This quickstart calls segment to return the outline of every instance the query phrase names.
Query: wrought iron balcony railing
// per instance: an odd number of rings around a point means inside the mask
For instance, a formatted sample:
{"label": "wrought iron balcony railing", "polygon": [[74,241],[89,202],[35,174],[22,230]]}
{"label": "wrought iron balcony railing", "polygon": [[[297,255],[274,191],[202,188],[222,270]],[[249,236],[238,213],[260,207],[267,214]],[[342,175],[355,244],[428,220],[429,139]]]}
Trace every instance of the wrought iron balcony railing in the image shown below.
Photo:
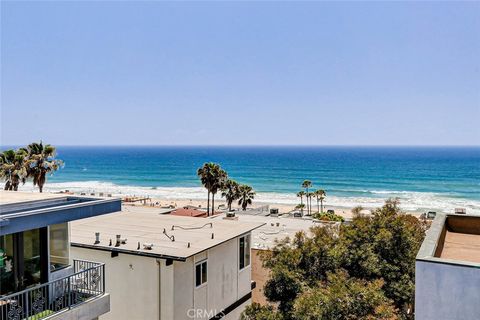
{"label": "wrought iron balcony railing", "polygon": [[59,312],[70,309],[83,303],[95,297],[102,296],[105,292],[105,267],[103,263],[99,263],[80,260],[73,260],[74,273],[68,276],[46,283],[6,296],[0,296],[0,320],[18,320],[22,319],[37,320],[45,318]]}

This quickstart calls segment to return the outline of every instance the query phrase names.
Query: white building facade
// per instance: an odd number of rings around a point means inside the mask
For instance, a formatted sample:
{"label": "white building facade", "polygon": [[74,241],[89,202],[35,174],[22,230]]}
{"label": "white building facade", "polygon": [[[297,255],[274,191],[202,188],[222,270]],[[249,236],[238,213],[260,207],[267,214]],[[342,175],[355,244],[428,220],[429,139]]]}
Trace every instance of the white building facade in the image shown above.
{"label": "white building facade", "polygon": [[[192,231],[178,230],[166,232],[175,236],[175,241],[171,241],[160,231],[172,228],[157,224],[151,229],[159,229],[159,233],[151,232],[159,237],[151,240],[153,248],[146,251],[138,238],[129,245],[116,245],[99,246],[75,236],[76,231],[80,234],[87,229],[93,231],[102,227],[102,223],[93,223],[77,227],[72,226],[72,234],[71,255],[77,259],[94,260],[105,264],[106,276],[105,283],[106,289],[110,294],[110,312],[100,318],[101,320],[142,319],[174,320],[193,319],[239,319],[241,313],[247,305],[251,303],[252,290],[251,269],[251,231],[262,224],[243,224],[236,221],[214,221],[212,226],[200,227],[211,219],[165,216],[157,215],[154,220],[161,221],[168,219],[167,225],[178,224],[189,225]],[[128,238],[127,244],[139,231],[129,231],[124,228],[118,231],[124,237]],[[126,219],[127,214],[123,213],[108,220],[113,224],[122,223],[122,217]],[[148,232],[142,240],[152,239],[153,235]],[[148,227],[134,226],[141,231]],[[108,243],[108,239],[101,242]]]}

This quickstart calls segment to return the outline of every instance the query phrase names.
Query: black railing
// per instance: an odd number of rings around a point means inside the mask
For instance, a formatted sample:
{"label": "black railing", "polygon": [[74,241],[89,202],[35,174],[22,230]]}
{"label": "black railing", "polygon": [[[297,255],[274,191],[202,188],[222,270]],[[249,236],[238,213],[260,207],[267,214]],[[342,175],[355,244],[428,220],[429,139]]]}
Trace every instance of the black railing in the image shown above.
{"label": "black railing", "polygon": [[100,296],[105,293],[105,268],[103,263],[99,263],[79,260],[74,260],[74,273],[68,276],[46,283],[6,296],[0,296],[0,320],[18,320],[22,319],[37,320],[44,318],[79,305],[92,298]]}

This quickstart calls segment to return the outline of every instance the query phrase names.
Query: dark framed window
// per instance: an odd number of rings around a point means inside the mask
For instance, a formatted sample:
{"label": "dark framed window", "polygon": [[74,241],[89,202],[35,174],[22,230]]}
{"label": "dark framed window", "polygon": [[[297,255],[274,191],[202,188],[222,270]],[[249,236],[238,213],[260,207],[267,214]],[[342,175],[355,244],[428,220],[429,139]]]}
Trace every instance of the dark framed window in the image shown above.
{"label": "dark framed window", "polygon": [[245,235],[247,236],[240,237],[239,240],[239,269],[241,270],[250,265],[250,235]]}
{"label": "dark framed window", "polygon": [[17,233],[0,236],[0,295],[5,295],[14,292],[20,291],[48,281],[48,238],[47,227],[29,230]]}
{"label": "dark framed window", "polygon": [[196,287],[198,287],[206,283],[207,281],[207,262],[206,260],[196,264],[195,269],[195,281]]}

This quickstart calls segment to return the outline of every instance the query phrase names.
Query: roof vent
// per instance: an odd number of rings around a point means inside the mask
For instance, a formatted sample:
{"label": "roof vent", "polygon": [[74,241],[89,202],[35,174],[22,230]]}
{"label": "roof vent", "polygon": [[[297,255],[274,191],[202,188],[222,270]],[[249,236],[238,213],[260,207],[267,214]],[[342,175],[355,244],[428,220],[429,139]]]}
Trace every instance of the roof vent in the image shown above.
{"label": "roof vent", "polygon": [[144,250],[152,250],[153,244],[154,243],[143,243],[143,246]]}
{"label": "roof vent", "polygon": [[100,232],[95,232],[95,240],[94,244],[99,244],[100,242]]}

